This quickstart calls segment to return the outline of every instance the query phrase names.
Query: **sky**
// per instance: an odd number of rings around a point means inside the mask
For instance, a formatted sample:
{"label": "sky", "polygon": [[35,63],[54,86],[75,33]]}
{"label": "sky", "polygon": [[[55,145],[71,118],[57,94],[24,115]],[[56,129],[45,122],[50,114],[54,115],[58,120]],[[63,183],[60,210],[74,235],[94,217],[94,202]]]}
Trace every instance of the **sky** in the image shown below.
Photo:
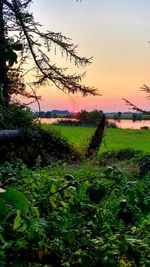
{"label": "sky", "polygon": [[[101,109],[107,112],[127,111],[129,109],[121,98],[126,98],[141,108],[149,109],[150,103],[146,98],[146,94],[139,89],[144,84],[150,85],[150,18],[149,14],[150,10],[150,0],[84,0],[80,1],[72,0],[37,0],[33,1],[32,10],[36,21],[40,21],[43,26],[42,30],[50,30],[60,32],[70,38],[74,44],[79,44],[78,51],[79,56],[93,57],[92,64],[85,68],[80,70],[80,73],[86,71],[86,76],[83,81],[84,84],[98,88],[102,96],[94,96],[83,97],[79,94],[75,95],[67,95],[61,92],[52,85],[39,90],[39,94],[42,96],[41,107],[42,110],[65,109],[72,111],[84,109],[88,110]],[[58,65],[63,62],[60,56],[52,59]],[[69,70],[74,73],[79,71],[74,68],[73,64],[69,64]],[[36,105],[32,107],[36,110]]]}

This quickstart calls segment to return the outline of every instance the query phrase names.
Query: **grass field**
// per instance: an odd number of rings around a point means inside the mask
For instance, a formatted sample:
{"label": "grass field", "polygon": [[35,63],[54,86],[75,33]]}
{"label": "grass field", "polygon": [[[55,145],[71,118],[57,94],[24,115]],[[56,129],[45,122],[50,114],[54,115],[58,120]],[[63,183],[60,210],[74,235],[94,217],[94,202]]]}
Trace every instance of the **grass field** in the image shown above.
{"label": "grass field", "polygon": [[[131,148],[136,150],[140,150],[146,153],[150,151],[150,131],[148,130],[141,130],[119,129],[114,129],[110,128],[105,130],[105,133],[101,149],[102,152],[109,150],[114,150],[118,149]],[[85,127],[62,126],[61,126],[44,125],[43,127],[47,129],[49,128],[53,128],[59,131],[63,136],[67,138],[70,143],[78,147],[82,147],[84,148],[87,144],[89,142],[90,138],[94,132],[95,128]]]}

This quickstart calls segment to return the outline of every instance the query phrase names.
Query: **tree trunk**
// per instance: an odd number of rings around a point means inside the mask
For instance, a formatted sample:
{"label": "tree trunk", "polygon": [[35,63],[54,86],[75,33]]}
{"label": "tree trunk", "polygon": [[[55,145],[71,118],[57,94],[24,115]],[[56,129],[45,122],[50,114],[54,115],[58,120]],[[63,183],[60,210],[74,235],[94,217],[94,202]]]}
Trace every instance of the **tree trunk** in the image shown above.
{"label": "tree trunk", "polygon": [[5,30],[3,14],[3,0],[0,0],[0,93],[1,91],[0,98],[0,104],[5,107],[7,108],[8,107],[9,99],[9,81],[7,75],[6,57],[5,55],[6,53],[6,45],[5,34]]}
{"label": "tree trunk", "polygon": [[86,158],[87,158],[94,155],[99,149],[100,145],[101,145],[104,132],[105,124],[105,116],[102,112],[102,116],[98,125],[93,136],[92,137],[87,150],[86,154]]}

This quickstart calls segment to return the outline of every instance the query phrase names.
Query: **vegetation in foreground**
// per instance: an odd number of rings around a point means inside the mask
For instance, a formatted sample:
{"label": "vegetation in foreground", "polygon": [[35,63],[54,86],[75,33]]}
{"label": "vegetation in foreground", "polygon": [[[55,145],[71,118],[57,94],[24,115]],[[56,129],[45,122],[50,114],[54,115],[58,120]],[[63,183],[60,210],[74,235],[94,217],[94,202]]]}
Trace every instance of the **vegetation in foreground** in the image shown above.
{"label": "vegetation in foreground", "polygon": [[7,162],[0,167],[1,187],[6,191],[0,193],[0,266],[83,266],[90,267],[95,266],[142,267],[146,267],[150,266],[150,227],[149,223],[150,219],[150,197],[149,192],[150,188],[149,169],[145,173],[141,172],[144,162],[142,153],[138,157],[139,161],[137,161],[137,153],[126,149],[126,153],[122,151],[123,156],[121,161],[117,160],[117,151],[115,157],[110,155],[109,159],[113,158],[113,161],[109,160],[109,167],[108,160],[105,153],[106,160],[105,164],[100,161],[96,158],[91,161],[85,161],[71,165],[59,161],[43,169],[37,166],[33,169],[28,169],[20,160],[16,161],[13,165]]}
{"label": "vegetation in foreground", "polygon": [[[52,134],[48,134],[43,130],[31,128],[31,116],[26,116],[22,107],[10,105],[14,100],[13,95],[19,95],[39,101],[35,91],[31,94],[26,91],[26,87],[19,71],[21,71],[27,55],[31,55],[35,69],[40,72],[35,83],[40,85],[49,80],[55,84],[61,90],[74,93],[79,91],[84,95],[90,94],[95,95],[99,94],[96,88],[84,86],[80,82],[84,75],[67,75],[63,68],[55,66],[42,50],[42,45],[48,51],[53,43],[54,53],[57,46],[72,60],[76,66],[84,66],[90,63],[90,59],[76,55],[76,48],[69,39],[59,33],[48,31],[44,34],[40,30],[40,24],[35,22],[33,15],[29,11],[30,0],[8,2],[4,0],[0,2],[0,45],[1,49],[0,58],[0,128],[4,129],[13,127],[17,128],[28,125],[29,133],[24,129],[24,139],[18,139],[18,144],[14,142],[1,142],[0,146],[1,150],[0,182],[0,266],[104,266],[150,266],[150,252],[149,209],[150,205],[149,190],[149,157],[143,156],[138,158],[140,165],[136,166],[135,161],[130,159],[137,157],[136,155],[125,160],[121,169],[115,164],[103,168],[94,162],[88,166],[88,162],[77,164],[70,166],[66,163],[67,157],[71,158],[75,156],[79,158],[74,149],[64,140]],[[41,163],[45,166],[45,161],[51,165],[44,169],[40,169]],[[20,69],[14,68],[18,58]],[[55,159],[54,163],[48,159],[50,155]],[[26,162],[33,169],[29,169],[23,164]],[[16,157],[22,158],[24,163]],[[35,35],[39,37],[39,43]],[[9,153],[9,164],[7,159]],[[2,155],[6,151],[5,157]],[[64,161],[58,161],[58,158]]]}
{"label": "vegetation in foreground", "polygon": [[63,137],[55,130],[50,130],[48,133],[46,130],[42,129],[37,126],[31,126],[24,129],[20,130],[19,136],[14,138],[10,138],[0,139],[0,164],[6,162],[4,161],[12,162],[16,159],[21,159],[28,167],[32,167],[37,165],[44,166],[51,164],[52,161],[62,160],[68,162],[73,162],[78,160],[81,158],[81,154],[70,144],[68,144],[67,140]]}
{"label": "vegetation in foreground", "polygon": [[[12,142],[11,146],[3,141],[1,145],[7,146],[7,150],[9,157],[9,163],[7,156],[0,166],[0,266],[4,267],[8,266],[29,267],[54,266],[95,267],[100,266],[109,267],[150,267],[150,228],[149,224],[150,216],[150,182],[149,178],[150,168],[150,155],[130,149],[106,152],[100,155],[89,160],[81,160],[82,150],[88,144],[94,128],[89,128],[49,126],[30,127],[28,131],[24,129],[24,135],[17,141],[18,147]],[[115,140],[111,133],[116,133],[116,140],[122,140],[123,132],[135,138],[134,132],[120,129],[108,129],[111,137]],[[72,138],[69,145],[64,137],[58,134],[55,129],[64,130],[64,135]],[[85,144],[79,152],[74,148],[77,140]],[[139,130],[137,135],[149,134],[149,131]],[[50,164],[42,169],[45,164]],[[72,146],[74,137],[74,147]],[[127,147],[125,142],[123,147]]]}

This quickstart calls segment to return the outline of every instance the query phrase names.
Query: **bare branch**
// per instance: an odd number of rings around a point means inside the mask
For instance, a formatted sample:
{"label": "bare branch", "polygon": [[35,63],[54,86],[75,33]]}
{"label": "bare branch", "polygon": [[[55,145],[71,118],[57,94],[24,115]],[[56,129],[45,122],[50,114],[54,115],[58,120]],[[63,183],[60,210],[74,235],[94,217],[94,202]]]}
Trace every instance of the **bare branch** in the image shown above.
{"label": "bare branch", "polygon": [[149,94],[146,98],[148,98],[149,100],[150,96],[150,87],[148,87],[148,86],[144,84],[141,88],[141,91],[143,91]]}
{"label": "bare branch", "polygon": [[123,99],[125,102],[128,107],[129,105],[129,109],[132,110],[133,110],[144,113],[145,114],[149,114],[150,112],[149,112],[138,107],[131,102],[126,99],[123,98]]}

